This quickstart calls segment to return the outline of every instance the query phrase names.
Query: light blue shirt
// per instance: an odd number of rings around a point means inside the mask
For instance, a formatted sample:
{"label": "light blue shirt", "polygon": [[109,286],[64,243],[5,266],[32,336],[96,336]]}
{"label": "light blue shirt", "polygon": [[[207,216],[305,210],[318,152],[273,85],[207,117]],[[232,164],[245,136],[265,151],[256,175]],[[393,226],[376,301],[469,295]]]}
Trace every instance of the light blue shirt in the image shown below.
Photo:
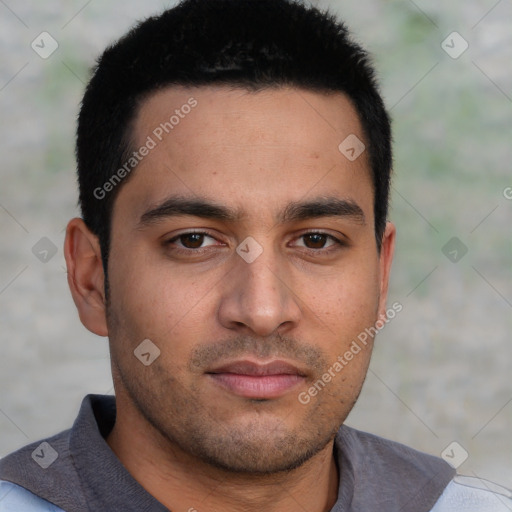
{"label": "light blue shirt", "polygon": [[45,500],[42,499],[20,486],[4,481],[0,481],[0,512],[64,512],[63,510]]}
{"label": "light blue shirt", "polygon": [[[487,481],[472,477],[456,476],[448,485],[431,512],[512,512],[512,494],[509,490]],[[21,487],[10,482],[0,481],[0,512],[64,512],[63,510],[40,498]]]}

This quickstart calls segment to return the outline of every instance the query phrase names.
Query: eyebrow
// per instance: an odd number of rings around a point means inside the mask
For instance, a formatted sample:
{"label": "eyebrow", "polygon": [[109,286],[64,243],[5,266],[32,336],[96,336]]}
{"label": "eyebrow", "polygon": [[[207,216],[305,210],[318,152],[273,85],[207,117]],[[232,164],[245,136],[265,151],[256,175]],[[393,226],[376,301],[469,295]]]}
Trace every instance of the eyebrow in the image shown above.
{"label": "eyebrow", "polygon": [[[216,220],[232,223],[238,223],[247,216],[241,209],[236,209],[210,201],[204,198],[193,198],[181,196],[172,196],[167,198],[162,202],[152,207],[142,214],[137,227],[141,229],[171,217],[184,216],[193,216],[206,219]],[[276,220],[279,224],[324,217],[337,217],[346,218],[361,225],[365,225],[366,221],[362,208],[353,200],[334,197],[320,197],[307,201],[292,201],[277,215]]]}

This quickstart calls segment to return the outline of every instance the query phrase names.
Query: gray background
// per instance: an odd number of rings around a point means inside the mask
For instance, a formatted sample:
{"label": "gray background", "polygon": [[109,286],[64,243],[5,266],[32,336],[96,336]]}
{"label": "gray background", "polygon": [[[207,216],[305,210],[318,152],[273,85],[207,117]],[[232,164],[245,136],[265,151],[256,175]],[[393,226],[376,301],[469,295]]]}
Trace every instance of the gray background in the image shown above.
{"label": "gray background", "polygon": [[[512,183],[510,138],[512,113],[512,1],[347,0],[318,3],[343,17],[356,36],[373,54],[384,96],[394,121],[395,163],[391,218],[398,226],[398,245],[392,275],[390,302],[399,301],[404,309],[379,335],[368,378],[359,402],[346,423],[438,455],[453,441],[460,443],[450,455],[459,461],[465,449],[469,455],[458,471],[495,481],[512,488],[512,385],[511,381],[512,263],[511,229],[512,203],[503,193]],[[113,393],[106,340],[89,333],[80,323],[67,286],[62,246],[67,219],[78,214],[74,171],[73,138],[78,105],[94,58],[138,19],[157,12],[169,3],[155,0],[67,1],[48,0],[41,2],[2,0],[0,4],[1,67],[0,71],[1,153],[0,178],[0,350],[0,457],[25,444],[70,426],[83,396],[88,393]],[[44,30],[56,39],[60,47],[47,59],[40,58],[29,45]],[[455,30],[469,43],[469,48],[455,60],[440,45]],[[56,246],[57,252],[45,264],[31,250],[45,236]],[[446,257],[454,248],[442,249],[452,237],[458,237],[458,263]],[[449,38],[448,43],[457,51],[459,43]],[[468,252],[460,259],[462,243]]]}

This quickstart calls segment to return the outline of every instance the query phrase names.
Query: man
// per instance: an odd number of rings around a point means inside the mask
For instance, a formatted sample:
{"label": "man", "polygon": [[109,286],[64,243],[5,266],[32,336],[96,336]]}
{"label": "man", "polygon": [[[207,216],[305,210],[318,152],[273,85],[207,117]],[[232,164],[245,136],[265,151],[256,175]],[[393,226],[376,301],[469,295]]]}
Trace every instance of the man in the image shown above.
{"label": "man", "polygon": [[185,0],[180,5],[140,24],[103,54],[84,95],[77,131],[77,161],[83,218],[68,222],[65,246],[69,285],[83,325],[109,340],[116,397],[87,395],[72,429],[19,450],[0,461],[0,511],[297,511],[500,511],[512,508],[509,491],[472,478],[455,477],[453,468],[440,459],[343,425],[360,392],[368,367],[375,333],[400,305],[387,306],[386,299],[396,228],[386,220],[391,167],[390,124],[365,52],[350,40],[345,27],[331,15],[289,0]]}

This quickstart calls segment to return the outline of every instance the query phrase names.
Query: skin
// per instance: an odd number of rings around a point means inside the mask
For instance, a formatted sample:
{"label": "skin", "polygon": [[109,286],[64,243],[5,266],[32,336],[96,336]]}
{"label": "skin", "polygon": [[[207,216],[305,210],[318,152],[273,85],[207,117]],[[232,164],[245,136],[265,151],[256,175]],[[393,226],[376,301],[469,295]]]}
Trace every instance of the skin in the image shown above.
{"label": "skin", "polygon": [[[106,440],[133,477],[167,508],[175,510],[297,511],[297,503],[310,512],[330,511],[336,500],[340,473],[333,455],[333,438],[358,398],[368,367],[373,340],[306,405],[297,400],[300,392],[307,391],[351,344],[358,334],[385,316],[387,291],[396,230],[388,221],[379,254],[375,240],[372,185],[366,151],[352,163],[337,148],[350,133],[365,139],[355,110],[344,94],[323,94],[294,88],[272,89],[255,93],[218,86],[194,88],[169,87],[149,96],[140,106],[134,127],[134,148],[140,147],[157,126],[192,96],[199,102],[143,160],[121,188],[114,204],[109,269],[110,298],[107,308],[98,240],[79,218],[68,222],[65,249],[70,288],[83,324],[94,333],[109,338],[118,412],[116,424]],[[256,400],[235,394],[219,385],[206,371],[222,363],[242,358],[265,362],[281,358],[299,367],[304,376],[292,389],[275,398]],[[237,222],[186,215],[158,217],[141,224],[141,216],[175,194],[239,210],[242,216]],[[281,222],[278,215],[289,202],[330,197],[357,204],[365,216],[324,216]],[[148,338],[160,349],[160,356],[146,367],[134,355],[135,348]],[[249,264],[235,250],[250,235],[264,251]],[[304,237],[306,231],[320,232],[343,241],[341,246],[328,237]],[[207,231],[209,236],[174,238],[191,230]]]}

